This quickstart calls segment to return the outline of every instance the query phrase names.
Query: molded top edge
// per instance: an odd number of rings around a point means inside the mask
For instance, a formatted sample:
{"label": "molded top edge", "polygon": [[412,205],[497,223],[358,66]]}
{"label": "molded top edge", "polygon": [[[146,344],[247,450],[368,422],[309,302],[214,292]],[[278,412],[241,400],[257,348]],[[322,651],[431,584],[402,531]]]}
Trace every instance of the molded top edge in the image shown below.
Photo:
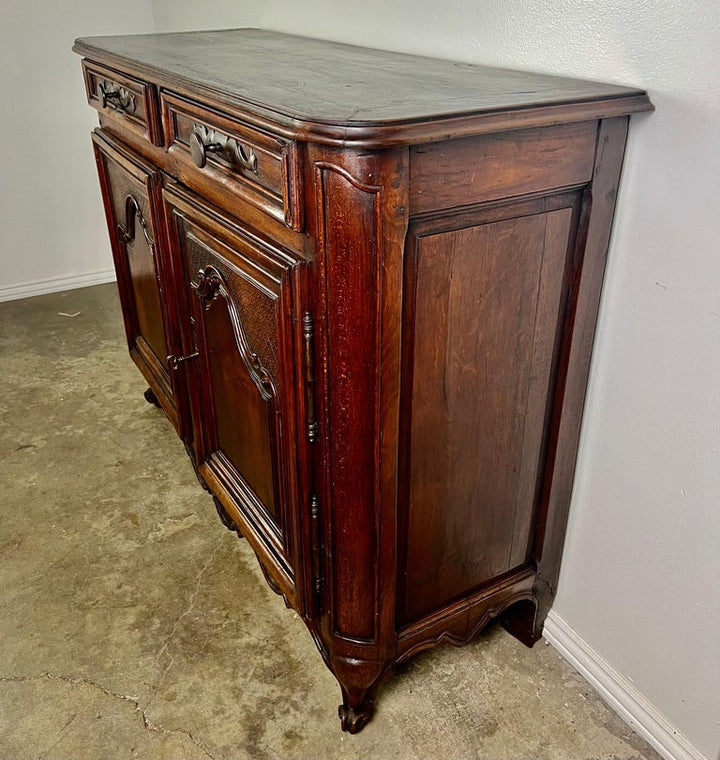
{"label": "molded top edge", "polygon": [[[614,101],[612,116],[653,109],[644,90],[611,84],[488,67],[367,48],[256,29],[79,38],[72,49],[93,60],[141,74],[167,88],[188,92],[198,87],[224,104],[270,119],[294,132],[316,133],[352,142],[355,133],[367,142],[375,132],[437,122],[477,119],[509,112],[584,104],[585,119],[602,117],[609,101]],[[604,104],[594,116],[591,103]]]}

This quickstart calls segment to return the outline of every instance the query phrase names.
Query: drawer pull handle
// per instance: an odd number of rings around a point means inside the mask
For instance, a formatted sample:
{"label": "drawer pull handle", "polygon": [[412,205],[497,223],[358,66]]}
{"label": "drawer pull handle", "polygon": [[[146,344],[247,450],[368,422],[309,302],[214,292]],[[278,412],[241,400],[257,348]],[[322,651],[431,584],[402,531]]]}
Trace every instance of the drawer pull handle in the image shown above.
{"label": "drawer pull handle", "polygon": [[193,124],[194,130],[189,139],[189,146],[193,163],[199,168],[205,168],[208,152],[217,153],[231,164],[236,165],[255,174],[258,174],[257,163],[257,156],[252,148],[247,149],[233,138],[199,124]]}
{"label": "drawer pull handle", "polygon": [[98,84],[98,97],[101,102],[102,108],[109,107],[120,112],[130,114],[134,113],[136,109],[135,98],[128,90],[120,86],[106,80]]}
{"label": "drawer pull handle", "polygon": [[197,167],[201,169],[205,167],[207,158],[207,152],[218,152],[222,150],[222,146],[218,143],[211,143],[205,144],[197,132],[193,132],[189,140],[190,151],[193,162]]}

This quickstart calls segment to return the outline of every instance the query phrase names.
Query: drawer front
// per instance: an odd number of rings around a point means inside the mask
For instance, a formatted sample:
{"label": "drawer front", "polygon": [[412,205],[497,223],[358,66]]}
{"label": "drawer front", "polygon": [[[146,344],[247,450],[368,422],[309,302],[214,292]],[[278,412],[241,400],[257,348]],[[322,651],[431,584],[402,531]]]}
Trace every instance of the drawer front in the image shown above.
{"label": "drawer front", "polygon": [[296,143],[263,132],[217,112],[164,91],[161,95],[161,105],[169,152],[177,159],[180,177],[184,183],[203,194],[208,182],[222,185],[224,190],[252,204],[293,229],[301,229],[300,175]]}
{"label": "drawer front", "polygon": [[297,559],[297,451],[296,419],[298,414],[294,355],[299,347],[291,312],[303,269],[290,257],[256,239],[179,188],[165,190],[170,238],[174,259],[182,263],[186,308],[186,355],[196,357],[188,365],[188,382],[191,390],[195,456],[198,469],[223,504],[225,510],[253,546],[267,572],[290,601],[294,600]]}
{"label": "drawer front", "polygon": [[159,171],[117,144],[98,133],[93,133],[93,142],[100,180],[130,352],[132,357],[174,425],[179,427],[176,399],[168,366],[170,323],[164,296],[166,277],[161,245],[162,223],[157,223],[161,183]]}
{"label": "drawer front", "polygon": [[112,120],[116,120],[132,131],[155,145],[162,145],[162,132],[160,124],[156,93],[154,86],[83,59],[82,65],[88,103],[98,110],[104,116]]}

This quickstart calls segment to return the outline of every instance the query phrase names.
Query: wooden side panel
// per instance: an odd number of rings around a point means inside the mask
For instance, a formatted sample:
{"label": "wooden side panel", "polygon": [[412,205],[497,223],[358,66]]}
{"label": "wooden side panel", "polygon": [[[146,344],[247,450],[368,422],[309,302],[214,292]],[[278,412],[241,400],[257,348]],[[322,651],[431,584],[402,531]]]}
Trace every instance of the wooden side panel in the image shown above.
{"label": "wooden side panel", "polygon": [[[360,185],[342,170],[328,166],[318,168],[318,184],[321,188],[320,209],[325,256],[326,281],[331,283],[325,294],[328,312],[333,315],[328,324],[327,349],[328,356],[329,422],[332,449],[330,471],[333,503],[342,505],[341,518],[332,520],[334,612],[334,625],[337,633],[353,638],[372,640],[375,634],[376,534],[376,493],[378,485],[378,412],[375,388],[378,362],[377,341],[379,310],[379,237],[382,233],[381,220],[382,187]],[[348,235],[348,205],[333,202],[336,197],[347,199],[352,195],[353,235]]]}
{"label": "wooden side panel", "polygon": [[559,316],[564,267],[572,225],[573,208],[567,207],[546,212],[508,218],[418,237],[407,266],[406,292],[411,294],[405,318],[412,321],[408,363],[411,400],[404,407],[409,413],[405,481],[407,541],[404,562],[405,595],[401,617],[404,624],[433,610],[526,562],[539,479],[552,362]]}
{"label": "wooden side panel", "polygon": [[417,146],[411,150],[411,180],[410,201],[412,214],[438,209],[483,202],[555,188],[567,187],[587,182],[591,179],[597,122],[587,121],[579,123],[477,136]]}

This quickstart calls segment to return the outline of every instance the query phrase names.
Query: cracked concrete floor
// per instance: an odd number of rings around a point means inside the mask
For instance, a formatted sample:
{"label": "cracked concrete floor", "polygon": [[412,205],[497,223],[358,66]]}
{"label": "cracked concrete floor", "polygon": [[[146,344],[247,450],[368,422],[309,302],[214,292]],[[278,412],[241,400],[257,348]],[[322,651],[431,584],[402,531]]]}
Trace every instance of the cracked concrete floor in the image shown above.
{"label": "cracked concrete floor", "polygon": [[0,515],[0,758],[484,758],[657,760],[658,756],[603,704],[579,675],[542,641],[530,651],[495,626],[465,649],[442,648],[419,656],[382,691],[375,720],[358,737],[341,734],[336,714],[340,693],[301,622],[266,585],[250,549],[221,526],[209,496],[199,487],[180,442],[160,412],[143,400],[144,383],[127,356],[114,284],[0,304]]}

